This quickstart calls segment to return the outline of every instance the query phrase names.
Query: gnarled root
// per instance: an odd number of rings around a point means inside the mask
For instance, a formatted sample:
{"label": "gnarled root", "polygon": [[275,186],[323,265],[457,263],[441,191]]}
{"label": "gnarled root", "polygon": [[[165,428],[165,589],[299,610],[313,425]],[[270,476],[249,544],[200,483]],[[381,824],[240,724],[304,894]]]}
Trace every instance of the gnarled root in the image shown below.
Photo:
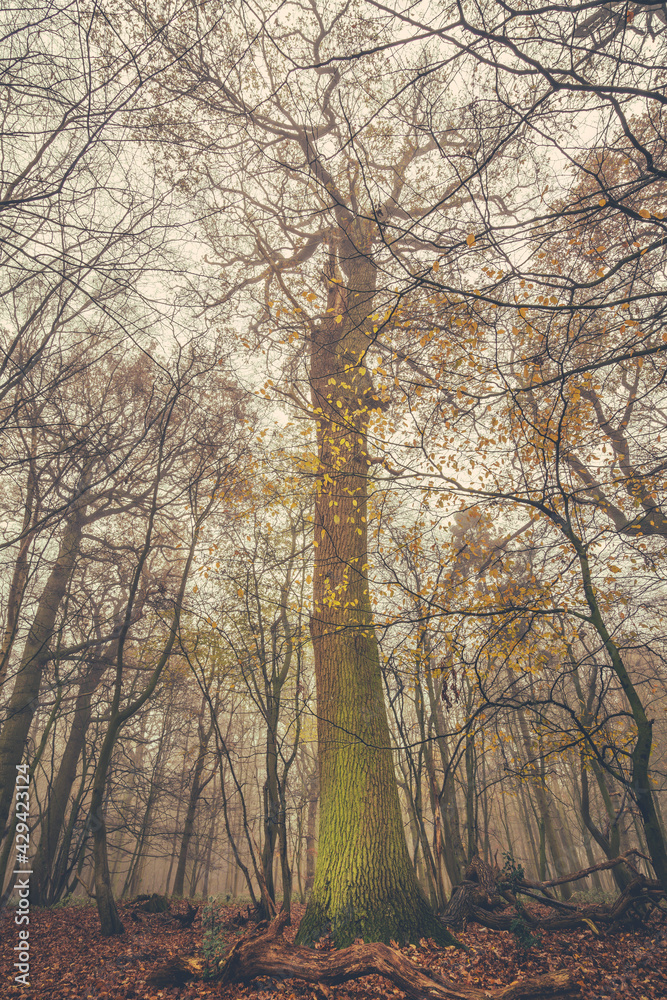
{"label": "gnarled root", "polygon": [[249,981],[257,977],[264,976],[280,979],[294,978],[329,986],[375,974],[386,978],[413,1000],[530,1000],[545,1000],[550,997],[578,997],[579,991],[570,973],[564,970],[545,975],[527,978],[496,990],[488,990],[458,985],[412,963],[398,951],[380,943],[354,945],[337,951],[325,952],[289,944],[281,936],[287,917],[281,913],[267,926],[257,928],[234,945],[221,968],[221,982]]}

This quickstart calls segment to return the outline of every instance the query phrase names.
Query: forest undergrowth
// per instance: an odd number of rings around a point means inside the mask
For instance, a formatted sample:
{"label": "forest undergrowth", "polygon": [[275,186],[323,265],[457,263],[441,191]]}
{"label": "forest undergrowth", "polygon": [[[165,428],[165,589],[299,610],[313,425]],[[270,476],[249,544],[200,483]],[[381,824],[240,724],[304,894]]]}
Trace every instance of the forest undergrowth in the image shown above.
{"label": "forest undergrowth", "polygon": [[[204,979],[204,937],[201,905],[191,928],[183,928],[174,915],[187,912],[188,902],[178,901],[164,914],[145,914],[132,905],[120,906],[126,933],[109,939],[101,936],[94,906],[73,905],[49,909],[33,909],[30,916],[32,985],[28,988],[14,985],[12,972],[14,933],[13,910],[5,910],[0,921],[0,969],[6,997],[42,1000],[200,1000],[213,997],[223,1000],[247,998],[285,1000],[371,1000],[388,997],[400,999],[405,995],[377,975],[337,987],[314,986],[298,980],[257,979],[248,984],[222,986],[213,979]],[[462,985],[494,989],[515,979],[565,968],[573,971],[582,996],[592,1000],[614,1000],[625,997],[640,1000],[663,1000],[667,994],[667,924],[651,918],[642,926],[601,929],[598,937],[590,928],[542,934],[537,942],[526,948],[512,931],[494,931],[472,923],[457,935],[468,950],[442,949],[427,942],[401,949],[417,965],[434,970]],[[158,969],[176,956],[192,961],[192,967],[201,970],[195,979],[179,986],[158,986],[148,982]],[[209,930],[206,949],[209,953],[216,944],[232,945],[241,932],[234,923],[242,915],[242,907],[222,904],[218,907],[219,921],[214,941]],[[285,929],[285,940],[292,942],[305,907],[294,904],[292,926]]]}

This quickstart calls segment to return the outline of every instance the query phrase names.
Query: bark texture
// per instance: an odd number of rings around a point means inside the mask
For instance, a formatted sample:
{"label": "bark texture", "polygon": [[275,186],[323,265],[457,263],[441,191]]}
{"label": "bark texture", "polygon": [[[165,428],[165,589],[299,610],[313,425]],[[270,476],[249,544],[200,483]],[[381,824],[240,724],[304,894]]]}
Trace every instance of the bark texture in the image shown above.
{"label": "bark texture", "polygon": [[416,880],[405,839],[384,700],[380,663],[369,594],[367,555],[369,458],[367,444],[367,428],[371,411],[381,406],[367,370],[369,313],[374,293],[375,269],[371,261],[358,255],[354,261],[347,259],[345,289],[338,271],[329,270],[329,316],[313,333],[310,376],[313,407],[316,414],[319,464],[315,519],[314,610],[311,625],[316,674],[321,795],[318,858],[313,889],[297,940],[307,945],[330,929],[337,948],[356,940],[414,942],[425,936],[452,941],[433,913]]}

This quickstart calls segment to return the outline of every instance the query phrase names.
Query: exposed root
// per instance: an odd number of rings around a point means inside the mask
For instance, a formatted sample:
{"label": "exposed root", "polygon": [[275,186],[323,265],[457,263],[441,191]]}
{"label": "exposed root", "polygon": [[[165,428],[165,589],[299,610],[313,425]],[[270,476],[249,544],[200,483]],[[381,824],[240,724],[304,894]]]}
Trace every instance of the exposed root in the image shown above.
{"label": "exposed root", "polygon": [[281,913],[267,926],[259,927],[234,944],[221,969],[221,982],[245,982],[263,976],[279,979],[295,978],[327,987],[373,975],[383,976],[413,1000],[527,1000],[544,1000],[551,997],[575,997],[580,993],[569,970],[561,970],[550,974],[526,978],[495,990],[461,986],[411,962],[400,952],[381,943],[361,944],[330,952],[319,951],[286,943],[282,936],[287,916]]}

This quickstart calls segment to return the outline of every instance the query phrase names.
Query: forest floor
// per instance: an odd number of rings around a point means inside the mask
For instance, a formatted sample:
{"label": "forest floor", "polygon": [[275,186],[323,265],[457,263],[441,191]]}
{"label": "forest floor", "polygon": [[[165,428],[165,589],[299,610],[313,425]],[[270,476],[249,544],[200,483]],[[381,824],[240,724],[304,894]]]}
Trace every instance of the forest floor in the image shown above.
{"label": "forest floor", "polygon": [[[202,907],[190,929],[184,929],[170,914],[143,914],[128,906],[120,907],[126,933],[116,938],[102,938],[94,906],[71,906],[47,910],[33,908],[30,913],[30,987],[16,986],[13,966],[18,935],[13,909],[0,914],[0,997],[4,1000],[170,1000],[246,1000],[379,1000],[390,997],[399,1000],[405,995],[378,975],[332,988],[316,987],[297,980],[275,981],[261,978],[246,986],[225,986],[200,978],[181,987],[159,987],[147,985],[148,976],[175,955],[202,959]],[[437,970],[461,984],[496,988],[522,976],[565,968],[574,969],[585,1000],[613,1000],[630,997],[639,1000],[665,1000],[667,996],[667,928],[663,925],[600,932],[599,938],[589,929],[543,934],[538,944],[523,950],[512,931],[492,931],[473,924],[457,936],[468,946],[468,954],[459,950],[411,946],[403,951],[414,962]],[[305,907],[293,906],[293,926],[286,929],[285,938],[292,941]],[[222,920],[239,915],[239,907],[221,906]],[[186,903],[172,903],[171,912],[185,912]],[[222,930],[228,944],[240,931]]]}

